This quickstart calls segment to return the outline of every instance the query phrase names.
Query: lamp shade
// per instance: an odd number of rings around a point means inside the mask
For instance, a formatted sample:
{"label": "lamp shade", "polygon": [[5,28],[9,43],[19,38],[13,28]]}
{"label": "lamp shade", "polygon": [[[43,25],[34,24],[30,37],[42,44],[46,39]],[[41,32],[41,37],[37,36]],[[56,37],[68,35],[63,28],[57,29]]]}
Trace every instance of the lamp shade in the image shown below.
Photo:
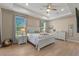
{"label": "lamp shade", "polygon": [[26,31],[25,28],[21,28],[21,32],[25,32]]}

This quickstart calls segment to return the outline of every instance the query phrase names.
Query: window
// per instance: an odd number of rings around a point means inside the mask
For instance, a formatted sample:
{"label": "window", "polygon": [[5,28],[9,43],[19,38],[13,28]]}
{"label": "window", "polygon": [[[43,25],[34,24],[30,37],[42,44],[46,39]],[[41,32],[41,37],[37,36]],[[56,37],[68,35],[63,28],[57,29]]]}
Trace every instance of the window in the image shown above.
{"label": "window", "polygon": [[40,23],[40,31],[42,32],[46,32],[46,21],[45,20],[41,20]]}
{"label": "window", "polygon": [[23,17],[19,16],[15,16],[15,20],[16,26],[15,24],[16,30],[16,34],[15,32],[16,35],[16,39],[18,36],[25,35],[26,35],[26,28],[27,20]]}

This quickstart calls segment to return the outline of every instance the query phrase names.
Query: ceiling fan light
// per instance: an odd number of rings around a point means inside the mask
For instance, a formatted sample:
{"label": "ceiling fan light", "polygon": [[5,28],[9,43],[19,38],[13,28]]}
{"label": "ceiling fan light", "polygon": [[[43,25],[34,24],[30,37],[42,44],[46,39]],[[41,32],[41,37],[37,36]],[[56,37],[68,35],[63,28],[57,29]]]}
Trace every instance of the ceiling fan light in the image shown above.
{"label": "ceiling fan light", "polygon": [[61,9],[61,11],[64,11],[64,9]]}
{"label": "ceiling fan light", "polygon": [[48,12],[51,10],[49,9],[45,10]]}

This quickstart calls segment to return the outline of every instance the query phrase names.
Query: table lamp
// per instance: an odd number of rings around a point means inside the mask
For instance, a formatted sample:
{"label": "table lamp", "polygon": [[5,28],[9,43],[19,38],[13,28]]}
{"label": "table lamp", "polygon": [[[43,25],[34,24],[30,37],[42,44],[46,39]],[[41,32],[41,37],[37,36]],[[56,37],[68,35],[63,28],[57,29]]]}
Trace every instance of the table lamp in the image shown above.
{"label": "table lamp", "polygon": [[21,28],[22,35],[24,35],[25,31],[26,31],[25,28]]}

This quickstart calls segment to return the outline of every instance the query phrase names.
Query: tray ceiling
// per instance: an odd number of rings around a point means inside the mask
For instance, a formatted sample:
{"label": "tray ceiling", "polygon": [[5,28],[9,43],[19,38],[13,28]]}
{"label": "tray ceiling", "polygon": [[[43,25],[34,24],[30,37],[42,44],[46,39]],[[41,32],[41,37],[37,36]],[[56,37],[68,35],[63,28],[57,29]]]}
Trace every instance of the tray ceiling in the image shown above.
{"label": "tray ceiling", "polygon": [[26,3],[5,3],[7,4],[3,3],[5,4],[0,4],[1,7],[4,8],[8,9],[22,13],[36,17],[47,20],[52,20],[56,18],[65,16],[70,15],[74,15],[75,13],[75,8],[77,7],[78,9],[79,4],[72,3],[66,4],[68,3],[52,3],[52,7],[53,5],[52,9],[53,7],[57,9],[58,10],[51,10],[48,15],[46,12],[47,7],[45,7],[49,4],[47,3],[29,3],[27,6]]}

